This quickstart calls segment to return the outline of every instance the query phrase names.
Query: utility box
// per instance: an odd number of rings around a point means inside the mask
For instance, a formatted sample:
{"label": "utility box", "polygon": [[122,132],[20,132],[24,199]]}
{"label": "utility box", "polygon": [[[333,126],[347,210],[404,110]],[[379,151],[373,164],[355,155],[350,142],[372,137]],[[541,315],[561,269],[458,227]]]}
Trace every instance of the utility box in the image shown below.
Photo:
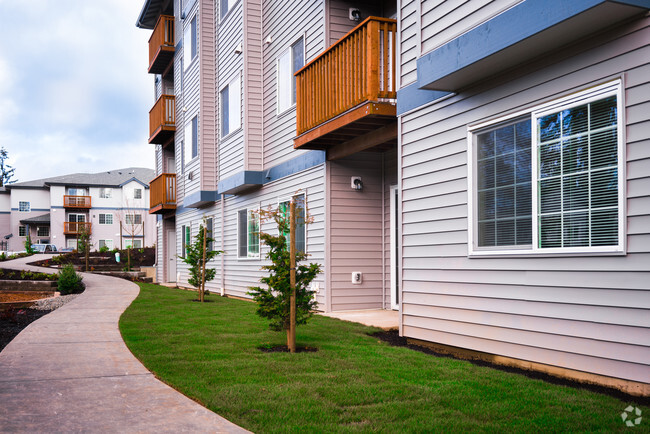
{"label": "utility box", "polygon": [[362,282],[362,273],[357,271],[353,272],[351,278],[352,284],[361,284]]}

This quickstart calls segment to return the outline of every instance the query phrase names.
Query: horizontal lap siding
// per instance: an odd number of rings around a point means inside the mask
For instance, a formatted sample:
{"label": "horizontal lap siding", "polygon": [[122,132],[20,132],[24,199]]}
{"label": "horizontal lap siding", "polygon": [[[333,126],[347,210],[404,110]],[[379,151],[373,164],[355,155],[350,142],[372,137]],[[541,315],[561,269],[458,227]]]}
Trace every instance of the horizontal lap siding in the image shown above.
{"label": "horizontal lap siding", "polygon": [[216,113],[216,86],[215,49],[215,17],[216,13],[214,0],[201,0],[199,35],[200,77],[200,120],[201,126],[199,132],[200,178],[200,190],[216,190],[217,182],[217,158]]}
{"label": "horizontal lap siding", "polygon": [[402,1],[400,7],[399,47],[400,65],[400,85],[404,86],[416,81],[417,77],[416,70],[416,62],[419,55],[420,19],[419,15],[418,0],[411,0],[409,1]]}
{"label": "horizontal lap siding", "polygon": [[316,0],[302,1],[297,0],[282,2],[266,0],[263,4],[263,13],[262,32],[264,40],[271,37],[272,43],[264,44],[263,57],[263,82],[264,150],[264,167],[269,168],[306,152],[293,150],[293,139],[296,135],[296,109],[292,108],[282,113],[277,114],[276,75],[276,64],[280,55],[303,35],[305,39],[305,61],[308,62],[322,52],[325,48],[324,2]]}
{"label": "horizontal lap siding", "polygon": [[[224,255],[226,280],[225,287],[228,294],[237,296],[251,298],[247,294],[249,287],[259,285],[259,279],[265,275],[261,267],[270,263],[264,258],[269,249],[262,244],[260,259],[239,259],[237,255],[237,227],[238,221],[237,216],[240,209],[266,208],[270,206],[275,209],[280,201],[288,200],[295,192],[302,192],[306,193],[308,210],[314,221],[307,226],[306,237],[309,256],[306,262],[324,263],[324,230],[325,200],[322,179],[324,175],[324,164],[268,184],[259,191],[245,195],[228,197],[225,201],[224,235],[225,239]],[[315,281],[319,283],[320,291],[317,297],[321,310],[325,309],[325,292],[324,275],[320,274]],[[261,231],[278,234],[275,223],[267,222],[262,224]]]}
{"label": "horizontal lap siding", "polygon": [[247,84],[243,87],[245,114],[243,122],[245,143],[245,169],[250,170],[263,170],[263,103],[262,74],[262,11],[261,0],[244,2],[244,55],[246,59],[244,67],[244,82]]}
{"label": "horizontal lap siding", "polygon": [[[405,336],[635,381],[650,382],[650,205],[650,150],[648,113],[649,83],[650,30],[647,17],[611,30],[608,35],[592,38],[569,51],[559,52],[556,58],[519,68],[518,76],[492,80],[440,103],[415,111],[402,118],[402,177],[403,332]],[[625,114],[627,145],[627,217],[626,221],[628,252],[623,256],[534,257],[468,258],[467,201],[467,126],[526,108],[619,75],[624,72],[625,76]]]}
{"label": "horizontal lap siding", "polygon": [[[329,247],[331,258],[330,270],[331,288],[331,311],[358,309],[376,309],[384,307],[383,300],[384,283],[382,271],[382,235],[384,215],[382,213],[382,155],[378,153],[359,153],[347,158],[329,162],[330,168],[330,218]],[[351,188],[351,176],[361,176],[363,184],[363,191],[357,191]],[[362,284],[351,284],[351,274],[356,271],[362,272]]]}
{"label": "horizontal lap siding", "polygon": [[384,237],[384,263],[383,267],[384,273],[384,284],[386,289],[384,302],[386,308],[391,308],[391,257],[392,255],[390,242],[391,220],[390,197],[391,191],[390,187],[397,184],[397,148],[384,153],[384,225],[383,229]]}

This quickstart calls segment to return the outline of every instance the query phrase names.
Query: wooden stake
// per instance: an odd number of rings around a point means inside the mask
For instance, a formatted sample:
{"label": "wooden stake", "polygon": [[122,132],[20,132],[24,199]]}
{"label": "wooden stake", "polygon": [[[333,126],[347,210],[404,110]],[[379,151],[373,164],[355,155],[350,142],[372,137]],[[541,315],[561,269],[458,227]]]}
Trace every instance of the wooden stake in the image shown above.
{"label": "wooden stake", "polygon": [[290,320],[288,346],[291,353],[295,353],[296,349],[296,267],[296,259],[295,229],[296,225],[295,212],[296,205],[293,197],[290,203],[290,286],[291,290],[290,299]]}
{"label": "wooden stake", "polygon": [[207,230],[207,226],[203,226],[203,246],[202,250],[203,256],[202,260],[201,277],[199,290],[200,292],[200,301],[204,303],[205,284],[205,280],[206,258],[206,252]]}

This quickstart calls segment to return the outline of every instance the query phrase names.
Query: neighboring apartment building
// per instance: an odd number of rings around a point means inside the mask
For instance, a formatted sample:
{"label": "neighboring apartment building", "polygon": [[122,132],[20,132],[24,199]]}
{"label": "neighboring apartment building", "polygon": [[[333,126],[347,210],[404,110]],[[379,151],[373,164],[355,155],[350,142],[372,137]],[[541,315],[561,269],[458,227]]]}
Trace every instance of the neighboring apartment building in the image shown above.
{"label": "neighboring apartment building", "polygon": [[650,50],[650,1],[555,0],[442,2],[403,0],[400,7],[400,88],[398,95],[400,145],[402,304],[401,335],[484,354],[485,358],[615,386],[634,393],[650,394]]}
{"label": "neighboring apartment building", "polygon": [[149,183],[154,176],[154,170],[142,168],[126,168],[97,173],[79,173],[5,185],[0,191],[0,240],[7,241],[6,250],[11,251],[23,251],[28,235],[34,243],[54,244],[59,248],[76,248],[79,235],[85,231],[89,232],[93,250],[105,246],[111,249],[118,248],[152,246],[156,243],[155,232],[156,218],[148,214],[149,194]]}
{"label": "neighboring apartment building", "polygon": [[158,214],[158,279],[187,285],[188,268],[178,257],[197,233],[199,225],[205,218],[215,239],[214,248],[225,251],[212,264],[218,275],[207,288],[246,298],[249,287],[259,284],[266,251],[259,238],[258,231],[277,231],[272,222],[259,222],[255,210],[268,207],[277,208],[293,197],[305,203],[314,222],[300,226],[296,242],[311,255],[309,260],[322,263],[325,271],[313,282],[321,311],[397,307],[397,299],[391,297],[392,271],[391,225],[396,217],[394,186],[397,181],[397,125],[395,94],[396,3],[387,1],[298,1],[200,0],[166,1],[146,0],[136,25],[151,30],[149,72],[155,74],[156,101],[150,113],[150,143],[157,146],[156,178],[151,184],[151,212]]}

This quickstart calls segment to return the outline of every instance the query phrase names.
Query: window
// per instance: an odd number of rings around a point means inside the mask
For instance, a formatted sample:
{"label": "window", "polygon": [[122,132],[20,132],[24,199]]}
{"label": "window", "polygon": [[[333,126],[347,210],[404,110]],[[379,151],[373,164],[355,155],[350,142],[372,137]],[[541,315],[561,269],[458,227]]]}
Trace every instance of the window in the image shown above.
{"label": "window", "polygon": [[112,188],[100,188],[100,193],[99,197],[102,198],[112,198]]}
{"label": "window", "polygon": [[100,239],[99,242],[99,248],[106,247],[109,249],[113,250],[113,241],[112,239],[108,239],[104,240]]}
{"label": "window", "polygon": [[[306,205],[304,193],[293,197],[296,204],[296,252],[306,252],[305,221]],[[290,218],[289,212],[290,208],[290,201],[285,201],[280,203],[279,207],[279,211],[284,215],[287,220]],[[287,247],[289,250],[290,236],[288,232],[282,234],[286,237],[287,243]]]}
{"label": "window", "polygon": [[237,76],[231,81],[228,84],[221,92],[221,104],[222,126],[222,138],[241,127],[241,87],[240,76],[238,73]]}
{"label": "window", "polygon": [[86,220],[86,215],[84,214],[69,214],[68,217],[68,222],[85,222]]}
{"label": "window", "polygon": [[19,237],[26,237],[27,235],[26,230],[26,226],[22,226],[21,224],[18,229],[18,233]]}
{"label": "window", "polygon": [[220,0],[220,17],[223,18],[236,2],[238,0]]}
{"label": "window", "polygon": [[600,86],[537,108],[517,118],[472,129],[473,179],[471,184],[473,204],[471,229],[474,233],[472,246],[473,252],[535,252],[542,253],[565,252],[623,252],[622,186],[623,182],[622,146],[621,91],[620,81]]}
{"label": "window", "polygon": [[191,243],[191,226],[187,225],[188,226],[184,225],[183,224],[181,233],[182,239],[182,244],[181,257],[185,258],[187,253],[188,248]]}
{"label": "window", "polygon": [[68,193],[66,194],[70,195],[75,196],[84,196],[86,195],[86,191],[84,188],[80,188],[70,187],[67,189]]}
{"label": "window", "polygon": [[142,189],[140,188],[135,188],[134,191],[134,199],[142,199]]}
{"label": "window", "polygon": [[49,237],[50,235],[50,227],[48,226],[41,226],[37,227],[37,236],[40,237]]}
{"label": "window", "polygon": [[281,113],[293,106],[296,102],[296,78],[294,74],[304,66],[304,45],[303,38],[301,38],[296,42],[279,57],[277,63],[277,112]]}
{"label": "window", "polygon": [[259,258],[260,254],[259,246],[260,242],[259,233],[259,215],[256,211],[243,209],[238,211],[238,258]]}
{"label": "window", "polygon": [[113,214],[104,214],[100,213],[99,216],[99,224],[105,225],[109,225],[113,224]]}
{"label": "window", "polygon": [[185,27],[184,31],[183,40],[183,59],[184,69],[187,70],[197,54],[197,23],[196,16],[194,16],[189,24]]}
{"label": "window", "polygon": [[125,217],[125,224],[128,225],[138,225],[142,223],[142,215],[140,214],[126,214]]}
{"label": "window", "polygon": [[22,212],[30,212],[31,209],[29,201],[19,201],[19,211]]}
{"label": "window", "polygon": [[[207,218],[206,220],[206,224],[207,234],[208,238],[213,238],[213,219],[211,218]],[[214,241],[207,243],[207,249],[210,251],[214,250]]]}
{"label": "window", "polygon": [[184,164],[187,164],[194,158],[198,155],[198,116],[195,116],[192,120],[185,125],[184,132]]}
{"label": "window", "polygon": [[129,239],[125,239],[124,244],[125,244],[125,248],[130,248],[128,247],[135,248],[142,248],[142,239],[135,239],[127,238]]}

